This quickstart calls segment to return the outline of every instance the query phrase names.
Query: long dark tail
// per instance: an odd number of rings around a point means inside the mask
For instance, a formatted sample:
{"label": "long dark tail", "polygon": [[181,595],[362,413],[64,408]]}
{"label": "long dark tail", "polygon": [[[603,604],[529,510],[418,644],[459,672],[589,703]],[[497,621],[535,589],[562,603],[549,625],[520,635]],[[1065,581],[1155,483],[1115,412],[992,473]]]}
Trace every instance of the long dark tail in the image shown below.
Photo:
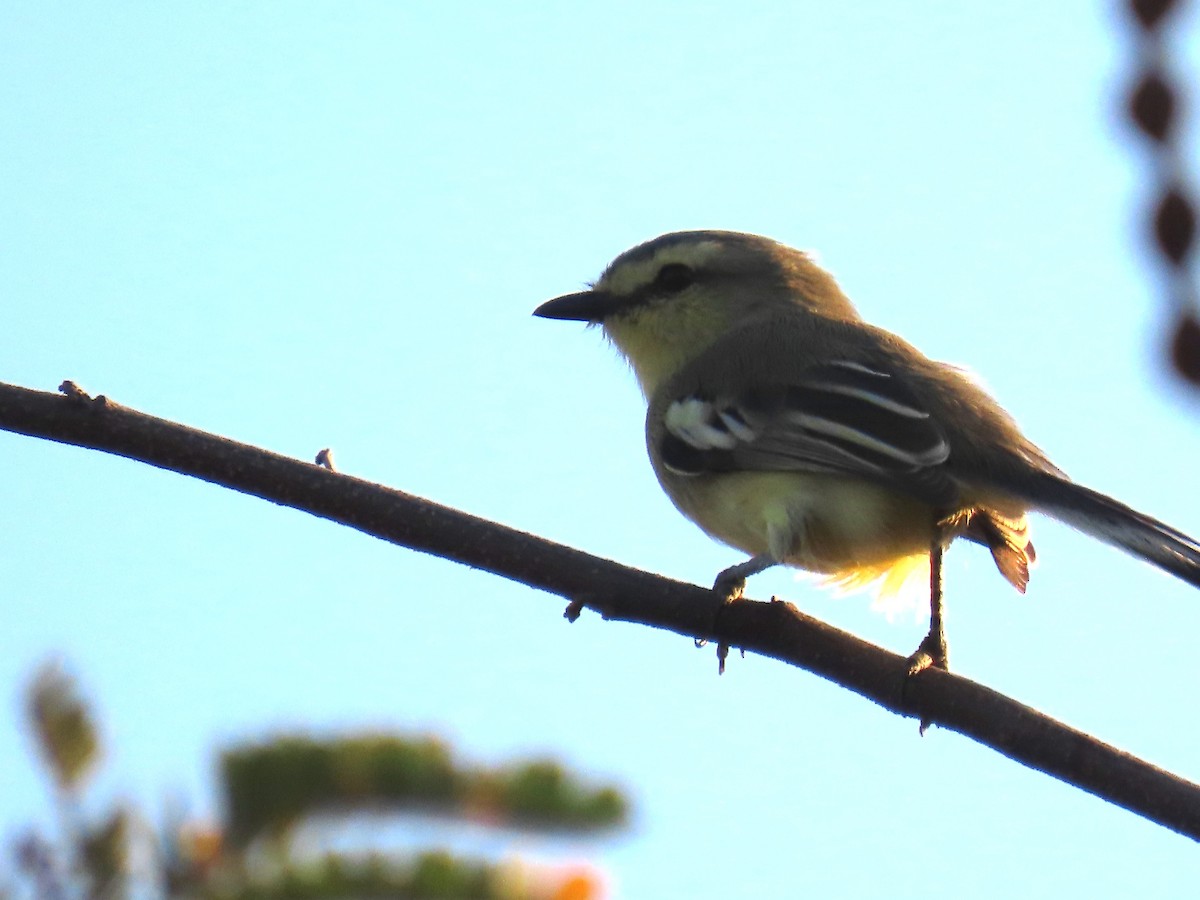
{"label": "long dark tail", "polygon": [[1200,542],[1153,518],[1137,511],[1105,495],[1051,474],[1040,475],[1029,491],[1021,491],[1032,507],[1100,540],[1147,561],[1196,587],[1200,587]]}

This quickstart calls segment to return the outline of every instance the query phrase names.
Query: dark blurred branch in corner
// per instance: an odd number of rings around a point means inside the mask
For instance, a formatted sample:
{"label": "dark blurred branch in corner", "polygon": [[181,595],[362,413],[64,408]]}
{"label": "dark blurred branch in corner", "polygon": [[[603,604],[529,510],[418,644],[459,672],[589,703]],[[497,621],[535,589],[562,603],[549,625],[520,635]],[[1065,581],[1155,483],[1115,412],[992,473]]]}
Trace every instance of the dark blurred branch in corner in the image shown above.
{"label": "dark blurred branch in corner", "polygon": [[[717,602],[712,591],[627,567],[364,480],[136,412],[101,397],[93,398],[68,381],[59,396],[0,383],[0,429],[118,455],[201,479],[343,524],[390,542],[453,560],[569,599],[568,615],[588,607],[608,619],[659,627],[687,637],[717,638],[713,631]],[[722,641],[803,668],[859,694],[895,713],[928,721],[976,740],[1027,766],[1039,770],[1200,841],[1200,788],[963,677],[929,669],[910,682],[902,701],[898,687],[907,668],[907,660],[803,614],[787,603],[746,601],[733,604],[721,613]],[[455,599],[455,603],[486,602],[486,598]]]}
{"label": "dark blurred branch in corner", "polygon": [[1181,144],[1180,88],[1173,82],[1167,41],[1169,20],[1184,4],[1178,0],[1128,0],[1137,51],[1139,73],[1128,98],[1128,113],[1135,127],[1149,143],[1151,157],[1149,169],[1155,195],[1148,228],[1165,277],[1164,288],[1172,330],[1168,339],[1171,362],[1175,372],[1193,387],[1200,387],[1200,307],[1192,263],[1196,223],[1193,180],[1188,172]]}

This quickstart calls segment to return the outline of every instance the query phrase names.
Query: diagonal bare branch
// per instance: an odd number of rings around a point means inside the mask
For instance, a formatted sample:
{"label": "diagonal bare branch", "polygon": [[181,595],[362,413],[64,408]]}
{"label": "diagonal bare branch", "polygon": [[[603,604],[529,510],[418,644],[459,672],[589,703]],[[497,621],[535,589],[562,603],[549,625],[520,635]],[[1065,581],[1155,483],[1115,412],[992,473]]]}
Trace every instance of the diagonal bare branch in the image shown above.
{"label": "diagonal bare branch", "polygon": [[[711,591],[635,569],[373,483],[144,414],[86,394],[68,382],[63,385],[64,396],[0,384],[0,429],[111,453],[198,478],[343,524],[390,542],[450,559],[570,599],[569,615],[586,606],[609,619],[663,628],[688,637],[718,638],[711,632],[718,603]],[[898,714],[928,721],[966,736],[1005,755],[1185,835],[1200,840],[1200,786],[1158,768],[970,680],[938,670],[925,671],[911,683],[902,702],[897,688],[907,669],[907,660],[804,614],[787,603],[745,601],[726,608],[720,616],[721,640],[809,671],[861,695]]]}

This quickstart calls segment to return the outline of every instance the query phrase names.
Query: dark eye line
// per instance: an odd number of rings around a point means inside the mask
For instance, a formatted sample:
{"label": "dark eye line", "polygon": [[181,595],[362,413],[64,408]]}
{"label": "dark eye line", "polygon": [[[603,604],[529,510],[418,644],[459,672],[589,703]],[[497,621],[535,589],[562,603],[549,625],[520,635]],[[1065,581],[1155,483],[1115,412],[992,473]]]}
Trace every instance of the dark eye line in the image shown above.
{"label": "dark eye line", "polygon": [[696,270],[684,263],[667,263],[659,270],[654,280],[639,287],[621,303],[619,314],[631,314],[651,304],[656,300],[677,294],[696,282],[697,278]]}

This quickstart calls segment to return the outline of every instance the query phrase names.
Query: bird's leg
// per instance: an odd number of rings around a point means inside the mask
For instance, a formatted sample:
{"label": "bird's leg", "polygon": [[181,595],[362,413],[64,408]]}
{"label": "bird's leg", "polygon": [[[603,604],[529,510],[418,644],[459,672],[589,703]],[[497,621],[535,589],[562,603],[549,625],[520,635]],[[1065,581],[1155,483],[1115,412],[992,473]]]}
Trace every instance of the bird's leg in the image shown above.
{"label": "bird's leg", "polygon": [[763,571],[777,564],[777,560],[770,554],[759,554],[742,563],[730,567],[720,572],[714,582],[713,589],[726,604],[742,598],[747,578]]}
{"label": "bird's leg", "polygon": [[948,670],[948,647],[945,635],[944,620],[943,577],[942,566],[944,550],[942,525],[939,521],[935,526],[930,548],[930,630],[916,650],[909,658],[909,667],[907,677],[911,678],[928,668],[933,667]]}
{"label": "bird's leg", "polygon": [[[905,691],[912,678],[928,668],[939,668],[948,671],[948,649],[944,627],[943,574],[942,565],[945,546],[943,541],[946,530],[946,522],[936,518],[930,545],[930,630],[916,650],[908,659],[908,668],[900,687],[900,699],[903,704]],[[919,728],[922,736],[933,722],[922,715]]]}
{"label": "bird's leg", "polygon": [[[775,565],[779,561],[771,554],[761,554],[721,571],[714,582],[713,591],[722,602],[714,615],[712,632],[719,634],[719,624],[722,613],[729,604],[742,599],[747,578]],[[717,652],[719,674],[723,674],[730,646],[725,641],[718,639]],[[697,647],[704,647],[708,639],[698,638],[694,641]]]}

